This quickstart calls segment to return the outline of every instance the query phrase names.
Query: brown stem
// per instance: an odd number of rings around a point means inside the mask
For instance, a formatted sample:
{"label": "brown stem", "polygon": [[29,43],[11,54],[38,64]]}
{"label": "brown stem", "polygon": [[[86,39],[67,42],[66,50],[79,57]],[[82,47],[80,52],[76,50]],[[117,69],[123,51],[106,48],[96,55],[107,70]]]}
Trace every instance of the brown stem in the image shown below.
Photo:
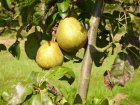
{"label": "brown stem", "polygon": [[95,6],[96,6],[94,10],[95,10],[93,14],[92,22],[90,28],[88,32],[88,43],[86,52],[84,58],[81,70],[81,80],[80,80],[78,92],[81,97],[83,101],[84,104],[86,101],[88,91],[90,79],[91,72],[93,60],[93,53],[95,50],[93,45],[96,45],[96,40],[98,27],[100,20],[100,16],[102,12],[103,6],[103,1],[105,0],[96,0],[96,2]]}

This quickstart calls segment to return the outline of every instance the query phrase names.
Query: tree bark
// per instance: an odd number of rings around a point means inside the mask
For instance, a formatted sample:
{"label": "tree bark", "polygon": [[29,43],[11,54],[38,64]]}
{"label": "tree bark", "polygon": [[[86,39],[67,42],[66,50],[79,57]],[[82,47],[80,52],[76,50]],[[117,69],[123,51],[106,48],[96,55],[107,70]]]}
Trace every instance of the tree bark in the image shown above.
{"label": "tree bark", "polygon": [[103,10],[103,4],[104,0],[96,0],[95,6],[96,6],[93,13],[91,24],[90,28],[88,32],[88,43],[84,58],[81,70],[81,78],[80,80],[78,92],[82,99],[83,103],[87,102],[86,101],[88,91],[90,79],[91,72],[93,60],[93,56],[94,56],[93,54],[95,50],[93,45],[96,45],[96,42],[97,32],[100,20],[100,16]]}

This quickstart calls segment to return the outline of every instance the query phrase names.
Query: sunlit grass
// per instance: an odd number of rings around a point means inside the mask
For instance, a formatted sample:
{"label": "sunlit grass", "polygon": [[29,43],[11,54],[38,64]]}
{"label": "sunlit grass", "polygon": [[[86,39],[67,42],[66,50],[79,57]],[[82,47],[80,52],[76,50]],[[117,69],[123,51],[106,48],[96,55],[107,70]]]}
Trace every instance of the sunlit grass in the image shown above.
{"label": "sunlit grass", "polygon": [[35,61],[33,61],[27,58],[25,54],[26,53],[21,53],[21,58],[18,60],[11,55],[8,51],[4,51],[6,52],[0,52],[0,93],[4,90],[6,89],[7,91],[7,87],[9,90],[11,84],[12,85],[14,83],[16,83],[24,79],[28,76],[31,71],[37,71],[42,70],[36,65]]}

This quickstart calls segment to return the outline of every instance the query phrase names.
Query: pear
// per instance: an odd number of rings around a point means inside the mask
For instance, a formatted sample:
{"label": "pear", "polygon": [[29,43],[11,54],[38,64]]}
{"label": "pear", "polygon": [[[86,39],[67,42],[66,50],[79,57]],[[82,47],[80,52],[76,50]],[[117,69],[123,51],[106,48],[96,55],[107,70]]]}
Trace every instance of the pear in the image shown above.
{"label": "pear", "polygon": [[57,42],[49,41],[45,41],[47,42],[43,42],[43,43],[40,47],[37,52],[36,59],[37,64],[41,67],[45,69],[49,69],[53,67],[58,66],[63,64],[63,55],[59,47]]}
{"label": "pear", "polygon": [[87,31],[85,29],[77,19],[73,17],[68,17],[64,19],[60,21],[60,22],[57,29],[56,36],[57,41],[59,45],[64,51],[69,52],[75,52],[77,51],[85,45],[87,40]]}

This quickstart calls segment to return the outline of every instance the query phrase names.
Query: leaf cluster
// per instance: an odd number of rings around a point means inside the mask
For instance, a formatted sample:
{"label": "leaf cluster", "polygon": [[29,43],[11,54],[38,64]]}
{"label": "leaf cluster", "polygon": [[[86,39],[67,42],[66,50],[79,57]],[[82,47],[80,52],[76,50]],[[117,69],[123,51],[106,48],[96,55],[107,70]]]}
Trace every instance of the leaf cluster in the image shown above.
{"label": "leaf cluster", "polygon": [[14,89],[14,91],[10,93],[6,92],[3,92],[2,97],[2,99],[11,105],[19,105],[17,104],[29,105],[27,104],[34,105],[40,104],[47,105],[53,105],[55,104],[60,105],[58,104],[62,105],[67,102],[72,103],[71,100],[75,97],[74,95],[75,91],[72,89],[72,85],[70,85],[74,82],[75,78],[74,72],[69,68],[65,67],[54,67],[56,68],[52,68],[50,71],[44,72],[31,72],[27,79],[15,85],[13,89]]}

